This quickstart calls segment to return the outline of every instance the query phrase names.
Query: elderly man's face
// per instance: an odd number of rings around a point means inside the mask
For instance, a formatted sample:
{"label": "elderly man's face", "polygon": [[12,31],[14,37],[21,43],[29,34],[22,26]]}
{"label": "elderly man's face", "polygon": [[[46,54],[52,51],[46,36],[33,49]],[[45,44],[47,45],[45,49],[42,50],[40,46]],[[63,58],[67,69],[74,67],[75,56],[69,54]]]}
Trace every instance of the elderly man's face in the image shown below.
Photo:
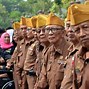
{"label": "elderly man's face", "polygon": [[34,38],[34,34],[32,33],[32,29],[30,29],[27,34],[27,38],[30,39]]}
{"label": "elderly man's face", "polygon": [[64,30],[63,31],[63,27],[55,25],[48,25],[48,27],[47,25],[45,29],[46,31],[46,35],[49,41],[49,42],[54,44],[60,40],[62,38]]}
{"label": "elderly man's face", "polygon": [[72,42],[76,40],[77,40],[77,38],[72,28],[73,27],[68,27],[70,28],[66,30],[66,34],[68,38],[69,41]]}
{"label": "elderly man's face", "polygon": [[22,38],[22,34],[20,29],[16,30],[14,32],[15,37],[18,38]]}
{"label": "elderly man's face", "polygon": [[76,35],[79,39],[82,45],[83,46],[89,48],[89,21],[87,21],[80,24],[75,26],[74,25],[74,30]]}
{"label": "elderly man's face", "polygon": [[37,28],[37,36],[41,43],[42,42],[43,43],[48,41],[46,36],[45,33],[45,27],[40,27],[42,28]]}
{"label": "elderly man's face", "polygon": [[26,37],[27,35],[27,26],[25,25],[21,25],[20,27],[22,34],[23,37]]}

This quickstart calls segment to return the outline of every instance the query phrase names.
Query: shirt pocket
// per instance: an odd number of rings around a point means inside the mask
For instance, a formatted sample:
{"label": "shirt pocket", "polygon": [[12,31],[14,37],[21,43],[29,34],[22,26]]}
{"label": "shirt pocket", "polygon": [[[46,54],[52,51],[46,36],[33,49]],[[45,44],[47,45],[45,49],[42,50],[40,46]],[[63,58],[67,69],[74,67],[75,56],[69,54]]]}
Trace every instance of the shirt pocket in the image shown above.
{"label": "shirt pocket", "polygon": [[27,54],[30,56],[33,56],[34,54],[34,50],[31,48],[30,49],[29,47],[28,52]]}
{"label": "shirt pocket", "polygon": [[55,66],[56,66],[55,76],[55,80],[58,81],[62,81],[64,76],[64,65],[62,64],[57,63]]}

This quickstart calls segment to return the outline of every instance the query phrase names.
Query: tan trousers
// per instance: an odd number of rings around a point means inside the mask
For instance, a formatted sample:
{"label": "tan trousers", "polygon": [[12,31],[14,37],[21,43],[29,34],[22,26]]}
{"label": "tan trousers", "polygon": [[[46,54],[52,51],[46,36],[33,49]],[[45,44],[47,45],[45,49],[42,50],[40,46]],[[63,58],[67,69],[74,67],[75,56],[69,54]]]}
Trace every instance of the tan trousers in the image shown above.
{"label": "tan trousers", "polygon": [[22,82],[21,89],[28,89],[27,79],[25,73],[22,77]]}
{"label": "tan trousers", "polygon": [[28,89],[34,89],[34,86],[36,82],[36,76],[32,76],[26,75],[27,82],[28,86]]}
{"label": "tan trousers", "polygon": [[17,80],[16,69],[16,65],[14,65],[13,77],[14,82],[15,86],[15,89],[19,89],[18,78]]}

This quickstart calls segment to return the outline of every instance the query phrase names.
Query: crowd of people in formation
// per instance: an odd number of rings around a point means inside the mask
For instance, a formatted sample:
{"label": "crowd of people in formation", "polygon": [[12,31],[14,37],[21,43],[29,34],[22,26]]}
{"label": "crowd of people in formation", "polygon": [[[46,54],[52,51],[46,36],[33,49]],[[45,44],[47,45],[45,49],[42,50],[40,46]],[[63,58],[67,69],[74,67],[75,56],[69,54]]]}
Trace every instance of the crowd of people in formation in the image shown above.
{"label": "crowd of people in formation", "polygon": [[41,13],[35,16],[29,17],[31,18],[21,17],[20,22],[14,22],[12,27],[14,28],[12,29],[6,30],[0,29],[0,89],[89,89],[89,1],[87,1],[84,4],[72,3],[69,7],[67,12],[67,16],[65,20],[65,21],[60,18],[53,13],[45,14],[41,14]]}

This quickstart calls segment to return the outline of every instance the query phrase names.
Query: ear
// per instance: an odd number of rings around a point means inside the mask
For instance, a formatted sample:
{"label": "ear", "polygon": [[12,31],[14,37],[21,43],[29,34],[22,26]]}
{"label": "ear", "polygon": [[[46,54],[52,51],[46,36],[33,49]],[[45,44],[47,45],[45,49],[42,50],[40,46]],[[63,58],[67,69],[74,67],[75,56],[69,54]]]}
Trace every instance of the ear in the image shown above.
{"label": "ear", "polygon": [[66,35],[66,31],[64,30],[63,29],[61,34],[63,35],[61,35],[63,39]]}

